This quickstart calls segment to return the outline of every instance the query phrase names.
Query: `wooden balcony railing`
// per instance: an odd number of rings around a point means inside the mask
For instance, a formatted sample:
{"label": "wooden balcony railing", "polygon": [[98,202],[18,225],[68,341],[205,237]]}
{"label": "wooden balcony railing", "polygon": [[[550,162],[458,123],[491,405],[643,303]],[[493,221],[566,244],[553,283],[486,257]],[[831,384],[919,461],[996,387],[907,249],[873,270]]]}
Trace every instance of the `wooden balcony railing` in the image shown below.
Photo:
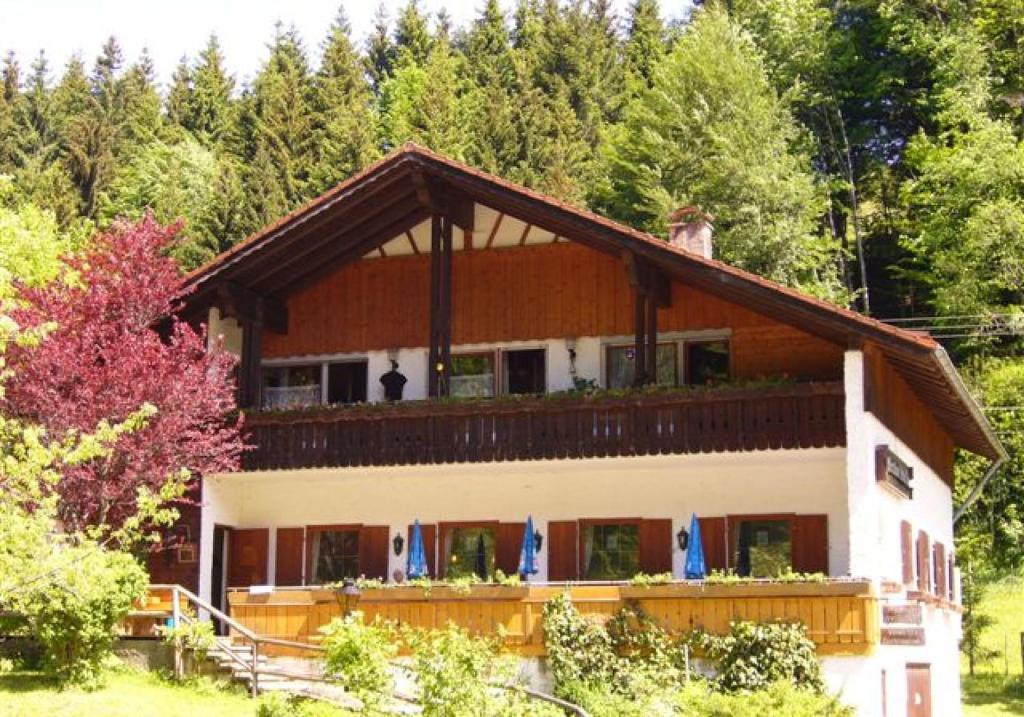
{"label": "wooden balcony railing", "polygon": [[845,443],[844,393],[841,382],[787,385],[753,389],[725,388],[662,394],[640,394],[623,398],[542,398],[512,401],[452,403],[425,402],[291,413],[257,413],[247,418],[250,442],[256,446],[244,459],[245,470],[423,464],[673,454],[839,446]]}
{"label": "wooden balcony railing", "polygon": [[[732,620],[748,620],[758,622],[785,621],[803,623],[820,654],[867,655],[880,641],[880,607],[869,581],[839,580],[820,583],[757,583],[742,585],[709,585],[681,583],[646,587],[623,585],[575,585],[475,586],[463,592],[447,587],[395,587],[365,590],[359,598],[349,602],[349,609],[360,611],[366,621],[380,618],[415,628],[443,628],[450,621],[474,633],[502,638],[506,650],[522,655],[540,656],[545,654],[541,616],[544,603],[567,589],[580,612],[604,621],[628,602],[637,604],[661,626],[674,635],[698,628],[717,634],[727,633]],[[334,591],[315,588],[296,588],[255,595],[242,590],[229,591],[230,616],[254,632],[284,640],[317,643],[321,637],[318,629],[343,613],[342,601]]]}

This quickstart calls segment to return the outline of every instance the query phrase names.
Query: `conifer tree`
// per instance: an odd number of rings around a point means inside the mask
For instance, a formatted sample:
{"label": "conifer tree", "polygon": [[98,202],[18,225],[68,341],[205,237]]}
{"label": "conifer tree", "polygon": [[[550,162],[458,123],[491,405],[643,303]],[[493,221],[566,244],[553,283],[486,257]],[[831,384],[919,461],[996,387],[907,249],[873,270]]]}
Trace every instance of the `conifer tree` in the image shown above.
{"label": "conifer tree", "polygon": [[17,161],[20,143],[17,120],[22,99],[20,72],[20,67],[12,50],[6,55],[0,75],[0,173],[12,170]]}
{"label": "conifer tree", "polygon": [[311,194],[318,194],[365,166],[376,156],[375,118],[373,114],[371,90],[366,79],[360,58],[351,41],[349,23],[342,7],[340,9],[324,43],[321,65],[314,80],[313,109],[316,124],[313,144],[314,162],[311,172]]}
{"label": "conifer tree", "polygon": [[193,90],[192,85],[192,70],[187,56],[183,54],[173,73],[165,104],[165,110],[168,122],[173,127],[186,128],[188,121]]}
{"label": "conifer tree", "polygon": [[204,146],[215,146],[223,142],[232,128],[233,120],[233,110],[232,95],[234,88],[234,79],[228,75],[224,66],[225,61],[216,35],[211,35],[204,50],[200,53],[195,67],[189,74],[191,89],[188,98],[185,125]]}
{"label": "conifer tree", "polygon": [[421,10],[418,0],[409,0],[400,12],[396,22],[394,37],[398,63],[409,63],[421,65],[426,63],[432,45],[427,19]]}
{"label": "conifer tree", "polygon": [[385,5],[381,3],[376,10],[374,21],[374,28],[368,40],[365,61],[366,70],[375,93],[379,95],[383,85],[392,72],[396,57],[396,49],[391,39],[388,15]]}
{"label": "conifer tree", "polygon": [[660,15],[658,0],[634,0],[631,6],[628,27],[628,34],[624,50],[625,58],[630,72],[645,84],[650,85],[655,65],[663,56],[666,50],[665,41],[666,31]]}
{"label": "conifer tree", "polygon": [[123,152],[130,154],[138,151],[146,145],[157,140],[163,130],[162,103],[156,84],[154,66],[147,49],[143,48],[139,60],[128,69],[121,81],[124,107],[122,125],[119,132]]}

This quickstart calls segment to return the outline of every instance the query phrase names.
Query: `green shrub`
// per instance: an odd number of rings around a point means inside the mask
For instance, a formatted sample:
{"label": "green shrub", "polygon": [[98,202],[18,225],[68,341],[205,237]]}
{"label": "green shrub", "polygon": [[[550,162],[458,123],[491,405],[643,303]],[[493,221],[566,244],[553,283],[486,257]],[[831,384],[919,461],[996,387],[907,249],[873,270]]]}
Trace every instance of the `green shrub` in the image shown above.
{"label": "green shrub", "polygon": [[718,636],[702,633],[693,634],[692,640],[716,666],[716,683],[722,691],[731,692],[758,690],[776,682],[786,682],[819,693],[823,692],[824,686],[814,644],[807,636],[804,625],[787,623],[757,623],[746,621],[732,622],[728,636]]}
{"label": "green shrub", "polygon": [[158,629],[166,643],[173,645],[176,641],[180,641],[182,647],[195,653],[197,660],[203,660],[209,651],[216,647],[216,636],[212,622],[196,620],[193,612],[189,621],[181,621],[173,627],[161,626]]}
{"label": "green shrub", "polygon": [[326,650],[325,657],[326,669],[333,679],[358,696],[368,704],[376,704],[392,691],[393,685],[390,662],[397,654],[397,636],[389,624],[380,621],[364,624],[362,613],[358,611],[342,618],[336,618],[320,630],[324,635],[323,645]]}
{"label": "green shrub", "polygon": [[556,685],[556,692],[561,695],[562,685],[607,685],[614,682],[620,667],[611,637],[605,628],[580,614],[572,603],[568,593],[563,593],[548,601],[543,608],[542,621],[548,660]]}
{"label": "green shrub", "polygon": [[147,583],[146,573],[132,556],[102,549],[92,544],[65,547],[68,568],[36,583],[19,595],[15,608],[26,617],[43,649],[47,666],[54,671],[59,680],[88,688],[98,687],[101,682],[102,668],[110,655],[118,628],[136,600],[144,596]]}
{"label": "green shrub", "polygon": [[420,690],[423,713],[427,717],[460,717],[471,714],[480,715],[487,714],[490,697],[488,684],[495,675],[497,644],[483,638],[473,637],[450,622],[444,630],[410,632],[409,640],[414,652],[414,669]]}

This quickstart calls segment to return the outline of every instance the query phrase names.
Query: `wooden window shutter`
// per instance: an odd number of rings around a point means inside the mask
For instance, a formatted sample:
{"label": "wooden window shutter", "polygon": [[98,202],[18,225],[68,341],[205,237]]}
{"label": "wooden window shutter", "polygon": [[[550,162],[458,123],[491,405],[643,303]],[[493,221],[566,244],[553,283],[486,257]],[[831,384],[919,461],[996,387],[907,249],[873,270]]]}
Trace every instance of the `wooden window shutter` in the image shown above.
{"label": "wooden window shutter", "polygon": [[952,602],[956,602],[955,587],[955,561],[953,552],[951,551],[948,557],[947,566],[947,597]]}
{"label": "wooden window shutter", "polygon": [[672,519],[645,519],[640,522],[639,531],[639,559],[641,572],[651,575],[672,572]]}
{"label": "wooden window shutter", "polygon": [[[436,566],[437,542],[437,524],[421,524],[420,527],[424,545],[424,549],[429,575],[433,577],[437,577]],[[413,525],[409,525],[407,534],[406,553],[408,558],[408,554],[411,544]],[[408,560],[406,560],[406,566],[402,567],[404,573],[407,569]]]}
{"label": "wooden window shutter", "polygon": [[304,528],[277,528],[276,533],[275,584],[279,586],[298,586],[303,584],[303,560]]}
{"label": "wooden window shutter", "polygon": [[945,547],[942,543],[936,542],[933,547],[934,579],[934,592],[936,596],[942,597],[946,597],[947,593],[946,564]]}
{"label": "wooden window shutter", "polygon": [[913,531],[910,522],[903,520],[900,525],[901,531],[902,576],[902,581],[904,585],[909,586],[914,584],[915,569],[914,560]]}
{"label": "wooden window shutter", "polygon": [[547,547],[548,581],[569,581],[578,580],[578,563],[577,559],[578,537],[578,525],[576,521],[549,521],[545,543]]}
{"label": "wooden window shutter", "polygon": [[269,528],[258,529],[236,529],[230,532],[229,543],[228,587],[244,587],[267,584]]}
{"label": "wooden window shutter", "polygon": [[793,520],[792,551],[793,571],[803,573],[822,573],[828,576],[828,524],[827,515],[796,515]]}
{"label": "wooden window shutter", "polygon": [[359,532],[359,571],[365,578],[388,580],[389,526],[362,526]]}
{"label": "wooden window shutter", "polygon": [[516,575],[518,571],[519,560],[525,528],[525,523],[498,523],[495,538],[495,564],[497,569],[502,571],[506,576]]}
{"label": "wooden window shutter", "polygon": [[706,568],[709,573],[713,570],[724,570],[728,568],[726,533],[726,521],[724,517],[707,517],[699,519],[700,528]]}
{"label": "wooden window shutter", "polygon": [[928,593],[931,588],[931,554],[930,543],[928,535],[925,531],[919,531],[917,542],[917,567],[918,569],[917,582],[918,591]]}

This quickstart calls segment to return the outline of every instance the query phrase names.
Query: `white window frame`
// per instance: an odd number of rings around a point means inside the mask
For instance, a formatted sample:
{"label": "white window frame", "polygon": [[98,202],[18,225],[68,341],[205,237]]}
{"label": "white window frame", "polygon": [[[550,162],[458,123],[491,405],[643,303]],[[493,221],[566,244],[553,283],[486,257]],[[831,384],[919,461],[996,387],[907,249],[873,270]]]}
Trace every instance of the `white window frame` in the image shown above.
{"label": "white window frame", "polygon": [[[658,332],[656,344],[664,344],[673,343],[677,346],[676,350],[677,364],[676,368],[677,386],[685,386],[686,372],[685,344],[718,341],[726,341],[730,343],[730,376],[732,371],[732,347],[731,343],[732,329],[713,329],[709,330],[685,331]],[[608,374],[608,348],[627,348],[635,346],[635,336],[620,336],[601,337],[600,356],[600,384],[602,388],[609,389]]]}

